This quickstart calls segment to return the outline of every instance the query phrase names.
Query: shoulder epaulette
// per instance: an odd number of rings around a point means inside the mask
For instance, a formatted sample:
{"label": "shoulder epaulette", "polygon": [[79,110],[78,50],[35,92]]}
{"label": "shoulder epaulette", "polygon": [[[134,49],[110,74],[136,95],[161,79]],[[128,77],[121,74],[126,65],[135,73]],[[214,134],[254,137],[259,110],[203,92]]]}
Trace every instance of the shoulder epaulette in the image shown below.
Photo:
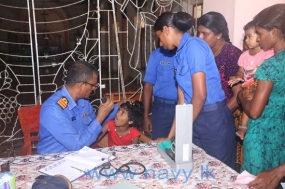
{"label": "shoulder epaulette", "polygon": [[62,109],[63,110],[67,107],[68,103],[68,99],[64,96],[62,96],[57,102],[57,103]]}

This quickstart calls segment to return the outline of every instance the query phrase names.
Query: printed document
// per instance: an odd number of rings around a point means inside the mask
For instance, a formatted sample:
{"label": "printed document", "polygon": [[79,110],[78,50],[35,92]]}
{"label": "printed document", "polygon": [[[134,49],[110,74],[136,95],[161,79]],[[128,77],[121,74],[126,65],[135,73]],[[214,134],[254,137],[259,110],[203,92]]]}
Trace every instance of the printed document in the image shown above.
{"label": "printed document", "polygon": [[50,165],[39,170],[41,172],[48,175],[55,175],[59,174],[64,176],[70,180],[71,182],[84,175],[86,171],[87,172],[90,171],[108,161],[115,159],[115,157],[98,151],[94,149],[85,146],[80,150],[68,155],[64,158]]}

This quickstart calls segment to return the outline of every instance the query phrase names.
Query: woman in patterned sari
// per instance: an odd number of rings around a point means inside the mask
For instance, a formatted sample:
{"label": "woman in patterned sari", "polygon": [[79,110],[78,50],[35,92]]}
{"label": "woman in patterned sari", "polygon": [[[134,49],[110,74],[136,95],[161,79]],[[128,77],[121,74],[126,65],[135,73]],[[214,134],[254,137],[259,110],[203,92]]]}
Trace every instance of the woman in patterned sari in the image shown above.
{"label": "woman in patterned sari", "polygon": [[253,21],[255,25],[256,31],[261,48],[265,51],[273,48],[274,56],[264,61],[262,65],[259,66],[254,76],[255,77],[256,85],[251,89],[238,92],[238,100],[241,104],[245,113],[250,117],[246,136],[244,142],[244,160],[242,168],[255,175],[263,171],[276,167],[285,161],[285,95],[285,26],[285,4],[277,4],[263,10],[255,17]]}

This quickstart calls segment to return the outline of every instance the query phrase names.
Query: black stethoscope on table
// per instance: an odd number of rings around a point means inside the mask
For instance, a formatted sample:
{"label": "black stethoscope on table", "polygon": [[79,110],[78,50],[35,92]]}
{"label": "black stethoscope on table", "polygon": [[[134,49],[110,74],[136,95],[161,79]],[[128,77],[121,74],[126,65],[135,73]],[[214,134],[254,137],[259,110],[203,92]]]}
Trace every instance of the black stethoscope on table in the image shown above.
{"label": "black stethoscope on table", "polygon": [[[117,174],[118,173],[127,173],[135,175],[139,175],[144,173],[146,169],[144,165],[138,162],[131,162],[123,164],[118,168],[114,167],[111,163],[109,159],[112,156],[109,156],[108,161],[108,162],[102,164],[102,167],[99,172],[100,175],[103,176],[109,177]],[[132,165],[138,166],[142,168],[142,171],[138,172],[134,171],[132,171],[130,167]],[[104,174],[108,172],[106,170],[110,169],[112,167],[117,171],[113,172],[110,171],[110,174]],[[112,154],[114,157],[115,153],[115,152],[113,152]],[[105,173],[102,172],[105,170]]]}

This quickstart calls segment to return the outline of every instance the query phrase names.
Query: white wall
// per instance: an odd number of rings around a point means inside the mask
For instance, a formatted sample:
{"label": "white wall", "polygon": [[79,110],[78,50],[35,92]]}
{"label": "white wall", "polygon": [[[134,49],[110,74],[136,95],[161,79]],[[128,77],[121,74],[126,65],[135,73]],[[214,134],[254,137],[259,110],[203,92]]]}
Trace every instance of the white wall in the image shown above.
{"label": "white wall", "polygon": [[285,0],[204,0],[203,3],[203,14],[208,13],[206,12],[214,11],[219,12],[224,15],[227,21],[229,29],[230,38],[233,44],[241,49],[242,49],[243,30],[243,26],[250,21],[251,21],[256,14],[265,8],[272,5],[280,3],[285,3]]}

